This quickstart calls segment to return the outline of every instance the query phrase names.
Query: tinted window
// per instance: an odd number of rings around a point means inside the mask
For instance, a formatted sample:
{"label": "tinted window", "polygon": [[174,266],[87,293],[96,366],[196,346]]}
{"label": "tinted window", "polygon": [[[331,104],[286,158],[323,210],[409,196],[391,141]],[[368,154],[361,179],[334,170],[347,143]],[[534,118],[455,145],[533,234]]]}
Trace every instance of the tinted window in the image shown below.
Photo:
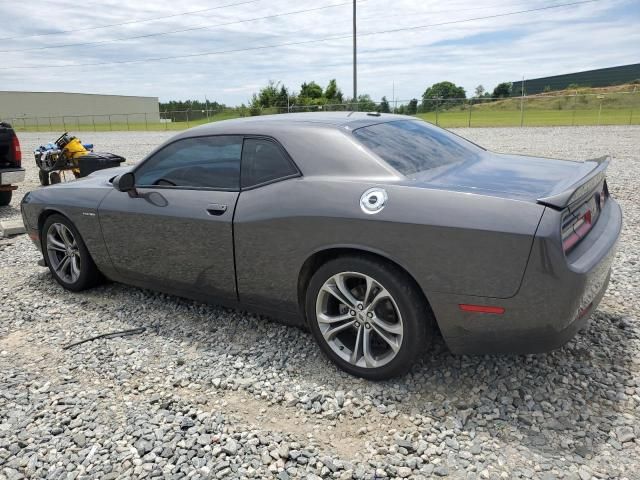
{"label": "tinted window", "polygon": [[201,188],[230,189],[235,190],[239,189],[240,163],[242,144],[242,137],[216,136],[192,138],[177,141],[160,150],[135,171],[137,186],[171,186]]}
{"label": "tinted window", "polygon": [[481,148],[449,132],[429,125],[425,122],[414,120],[403,120],[378,124],[354,130],[354,135],[366,146],[399,172],[408,176],[420,172],[466,160],[474,159],[483,151]]}
{"label": "tinted window", "polygon": [[247,187],[286,177],[297,174],[297,171],[278,146],[278,145],[271,141],[263,139],[245,139],[242,155],[242,187]]}

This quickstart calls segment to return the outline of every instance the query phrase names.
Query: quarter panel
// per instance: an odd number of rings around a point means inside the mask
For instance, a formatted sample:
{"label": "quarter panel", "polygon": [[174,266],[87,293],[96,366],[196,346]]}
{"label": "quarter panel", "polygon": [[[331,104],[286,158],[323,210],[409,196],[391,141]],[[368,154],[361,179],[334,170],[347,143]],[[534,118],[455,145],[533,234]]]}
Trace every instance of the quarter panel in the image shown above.
{"label": "quarter panel", "polygon": [[97,215],[97,207],[102,200],[113,188],[109,183],[101,185],[96,182],[77,181],[39,189],[29,193],[27,201],[23,204],[26,220],[32,229],[37,229],[40,215],[47,211],[54,211],[68,217],[78,230],[88,250],[99,269],[106,270],[111,269],[111,262],[105,247]]}
{"label": "quarter panel", "polygon": [[534,204],[472,194],[395,185],[385,185],[389,197],[386,207],[377,215],[367,215],[360,210],[359,201],[362,193],[377,184],[370,180],[337,181],[307,177],[289,180],[241,193],[236,210],[235,229],[237,277],[240,301],[292,311],[297,309],[297,281],[302,264],[315,252],[329,248],[348,246],[378,253],[391,259],[407,270],[428,295],[429,291],[505,298],[512,296],[518,291],[543,207]]}

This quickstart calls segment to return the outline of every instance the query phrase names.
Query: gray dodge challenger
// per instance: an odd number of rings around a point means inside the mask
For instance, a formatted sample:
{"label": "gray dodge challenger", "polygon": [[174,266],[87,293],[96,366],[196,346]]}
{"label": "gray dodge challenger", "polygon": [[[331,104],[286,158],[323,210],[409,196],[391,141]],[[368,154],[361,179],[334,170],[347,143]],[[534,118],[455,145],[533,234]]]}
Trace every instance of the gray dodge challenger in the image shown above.
{"label": "gray dodge challenger", "polygon": [[324,353],[347,373],[371,379],[384,379],[404,373],[429,347],[429,341],[438,330],[453,353],[530,353],[546,351],[563,345],[585,324],[606,290],[622,221],[621,209],[609,194],[605,177],[608,158],[580,162],[493,153],[456,135],[411,117],[373,113],[333,112],[252,117],[203,125],[183,132],[165,142],[135,166],[101,170],[85,178],[32,191],[23,198],[22,213],[26,228],[55,279],[65,288],[78,292],[106,279],[163,292],[262,313],[309,328]]}

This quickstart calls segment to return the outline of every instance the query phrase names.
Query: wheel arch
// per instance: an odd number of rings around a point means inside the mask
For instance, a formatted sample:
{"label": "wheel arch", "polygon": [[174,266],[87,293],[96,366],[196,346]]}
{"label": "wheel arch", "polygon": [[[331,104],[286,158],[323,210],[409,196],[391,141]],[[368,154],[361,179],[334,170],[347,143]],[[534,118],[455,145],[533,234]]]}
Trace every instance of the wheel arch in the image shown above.
{"label": "wheel arch", "polygon": [[65,213],[60,210],[53,207],[47,207],[41,211],[38,215],[37,220],[37,228],[39,239],[41,252],[43,252],[43,258],[45,265],[48,265],[48,261],[47,256],[44,251],[44,234],[43,229],[44,225],[49,217],[56,214],[63,216],[71,221]]}
{"label": "wheel arch", "polygon": [[437,322],[429,301],[425,293],[409,270],[386,254],[382,252],[364,247],[348,246],[333,246],[318,250],[309,256],[305,261],[299,271],[297,290],[299,308],[301,312],[306,326],[307,318],[305,304],[306,291],[313,275],[320,267],[329,261],[342,256],[362,256],[384,262],[393,266],[401,271],[412,282],[414,287],[425,302],[428,308],[432,323],[437,327]]}
{"label": "wheel arch", "polygon": [[47,219],[48,218],[53,215],[56,214],[62,215],[70,221],[72,220],[62,211],[54,207],[47,207],[40,212],[38,216],[38,222],[37,227],[40,235],[42,238],[42,229]]}

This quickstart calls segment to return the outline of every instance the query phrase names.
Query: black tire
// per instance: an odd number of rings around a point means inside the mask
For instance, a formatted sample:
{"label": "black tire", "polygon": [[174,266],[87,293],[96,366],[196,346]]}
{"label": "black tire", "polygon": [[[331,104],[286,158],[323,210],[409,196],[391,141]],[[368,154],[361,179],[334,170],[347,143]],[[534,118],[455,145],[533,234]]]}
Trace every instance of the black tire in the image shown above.
{"label": "black tire", "polygon": [[7,206],[11,202],[12,196],[12,192],[13,191],[10,190],[6,191],[0,191],[0,206]]}
{"label": "black tire", "polygon": [[39,171],[39,176],[40,182],[42,186],[47,186],[50,184],[49,177],[49,173],[42,170]]}
{"label": "black tire", "polygon": [[[324,354],[339,367],[352,375],[371,380],[382,380],[405,374],[429,346],[433,335],[433,315],[429,306],[413,280],[402,270],[386,261],[368,257],[342,256],[325,263],[313,274],[306,292],[305,306],[309,327]],[[325,283],[334,276],[343,272],[353,272],[368,276],[390,293],[401,316],[402,337],[399,349],[389,362],[379,367],[361,367],[352,363],[338,355],[324,338],[317,320],[316,307],[321,289]]]}
{"label": "black tire", "polygon": [[[43,246],[43,250],[46,260],[47,266],[55,279],[63,288],[73,291],[81,291],[93,287],[103,280],[102,276],[90,255],[79,233],[71,221],[67,218],[59,214],[54,214],[47,218],[42,228],[41,235]],[[62,274],[58,273],[54,267],[51,255],[56,255],[49,250],[49,230],[56,224],[65,226],[72,234],[77,246],[77,254],[79,257],[79,275],[77,279],[73,280],[65,279]]]}
{"label": "black tire", "polygon": [[56,184],[61,183],[61,177],[59,172],[52,172],[49,177],[50,179],[50,184]]}

